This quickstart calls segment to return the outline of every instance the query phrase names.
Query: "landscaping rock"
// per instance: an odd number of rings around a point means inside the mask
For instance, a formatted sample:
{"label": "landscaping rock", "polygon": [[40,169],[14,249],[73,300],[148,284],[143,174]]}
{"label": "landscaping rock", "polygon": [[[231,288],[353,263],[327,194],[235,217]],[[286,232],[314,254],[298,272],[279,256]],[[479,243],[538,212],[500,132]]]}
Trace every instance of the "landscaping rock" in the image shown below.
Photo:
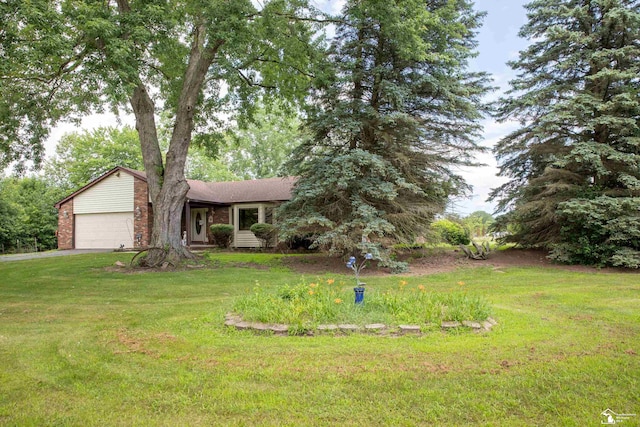
{"label": "landscaping rock", "polygon": [[445,329],[457,328],[461,326],[461,323],[457,321],[445,321],[441,323],[441,327]]}
{"label": "landscaping rock", "polygon": [[414,334],[418,334],[421,332],[420,327],[419,325],[399,325],[400,332],[404,334],[410,333]]}
{"label": "landscaping rock", "polygon": [[462,324],[464,326],[475,329],[481,329],[482,327],[483,326],[479,323],[474,321],[463,321]]}
{"label": "landscaping rock", "polygon": [[268,329],[272,331],[277,335],[287,335],[288,333],[288,329],[289,329],[288,325],[278,324],[274,325],[270,325]]}
{"label": "landscaping rock", "polygon": [[235,323],[235,326],[237,329],[244,330],[252,329],[252,324],[248,322],[242,321]]}
{"label": "landscaping rock", "polygon": [[[230,327],[234,327],[239,330],[270,331],[277,335],[288,335],[289,329],[289,325],[283,324],[266,324],[258,322],[249,322],[243,321],[239,315],[230,312],[225,314],[225,320],[224,325]],[[388,326],[381,323],[368,324],[363,327],[355,324],[325,324],[319,325],[316,329],[317,332],[337,331],[346,332],[380,332],[386,330]],[[464,326],[474,329],[476,332],[485,331],[489,331],[497,322],[490,318],[483,322],[469,321],[457,322],[459,321],[446,321],[441,323],[442,329],[456,328]],[[399,325],[397,333],[394,331],[393,335],[415,334],[418,335],[422,333],[420,325]],[[305,335],[314,335],[314,331],[310,330]]]}
{"label": "landscaping rock", "polygon": [[121,268],[126,266],[125,265],[124,263],[120,261],[116,261],[115,264],[116,266]]}
{"label": "landscaping rock", "polygon": [[225,316],[225,323],[223,323],[227,326],[234,326],[238,323],[242,321],[241,317],[233,313],[227,313]]}
{"label": "landscaping rock", "polygon": [[341,324],[337,326],[342,331],[349,332],[353,332],[358,331],[361,329],[358,325],[350,324]]}
{"label": "landscaping rock", "polygon": [[254,323],[251,325],[252,329],[259,331],[266,331],[270,330],[270,326],[262,323]]}

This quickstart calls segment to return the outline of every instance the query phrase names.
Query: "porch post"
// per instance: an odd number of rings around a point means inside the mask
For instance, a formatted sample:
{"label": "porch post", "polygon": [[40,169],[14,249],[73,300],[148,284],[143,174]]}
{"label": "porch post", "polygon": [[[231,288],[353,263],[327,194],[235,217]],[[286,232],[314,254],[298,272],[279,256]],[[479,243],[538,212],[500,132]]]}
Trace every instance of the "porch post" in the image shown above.
{"label": "porch post", "polygon": [[238,247],[237,244],[238,235],[239,229],[239,214],[238,207],[234,205],[232,205],[232,211],[233,221],[234,231],[233,244],[232,242],[233,247]]}
{"label": "porch post", "polygon": [[186,238],[186,245],[189,246],[191,245],[191,213],[190,202],[187,198],[187,200],[185,204],[185,213],[186,219],[185,217]]}

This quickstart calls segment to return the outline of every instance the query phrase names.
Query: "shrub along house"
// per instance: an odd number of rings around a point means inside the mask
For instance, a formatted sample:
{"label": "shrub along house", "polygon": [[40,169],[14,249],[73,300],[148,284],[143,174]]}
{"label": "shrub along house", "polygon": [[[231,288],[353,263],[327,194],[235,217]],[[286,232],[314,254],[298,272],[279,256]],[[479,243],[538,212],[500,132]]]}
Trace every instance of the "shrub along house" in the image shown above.
{"label": "shrub along house", "polygon": [[[122,167],[116,167],[78,190],[56,204],[58,211],[58,249],[121,248],[143,248],[148,246],[153,222],[153,207],[149,197],[145,173]],[[261,243],[249,229],[255,223],[272,223],[274,208],[282,202],[290,199],[295,177],[228,182],[208,182],[188,180],[190,186],[182,217],[183,236],[188,246],[206,245],[210,243],[210,225],[216,223],[234,224],[234,247],[260,247]]]}

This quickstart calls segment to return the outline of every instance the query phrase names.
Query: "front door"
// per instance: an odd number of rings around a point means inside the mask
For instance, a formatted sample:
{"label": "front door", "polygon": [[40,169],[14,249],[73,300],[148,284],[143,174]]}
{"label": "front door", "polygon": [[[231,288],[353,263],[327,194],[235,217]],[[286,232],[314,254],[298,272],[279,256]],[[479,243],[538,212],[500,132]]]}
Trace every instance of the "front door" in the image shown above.
{"label": "front door", "polygon": [[207,243],[206,223],[206,219],[207,209],[191,209],[191,225],[192,223],[191,238],[192,242],[203,243]]}

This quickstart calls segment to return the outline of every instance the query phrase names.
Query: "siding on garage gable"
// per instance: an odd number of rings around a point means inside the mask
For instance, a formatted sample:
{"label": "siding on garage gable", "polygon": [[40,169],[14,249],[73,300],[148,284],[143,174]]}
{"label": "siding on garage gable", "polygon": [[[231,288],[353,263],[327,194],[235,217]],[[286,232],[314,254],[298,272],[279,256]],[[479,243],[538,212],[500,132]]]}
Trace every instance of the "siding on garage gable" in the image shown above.
{"label": "siding on garage gable", "polygon": [[74,198],[74,214],[100,213],[127,212],[133,212],[134,208],[134,177],[128,173],[118,172],[107,177],[95,185],[78,194]]}

